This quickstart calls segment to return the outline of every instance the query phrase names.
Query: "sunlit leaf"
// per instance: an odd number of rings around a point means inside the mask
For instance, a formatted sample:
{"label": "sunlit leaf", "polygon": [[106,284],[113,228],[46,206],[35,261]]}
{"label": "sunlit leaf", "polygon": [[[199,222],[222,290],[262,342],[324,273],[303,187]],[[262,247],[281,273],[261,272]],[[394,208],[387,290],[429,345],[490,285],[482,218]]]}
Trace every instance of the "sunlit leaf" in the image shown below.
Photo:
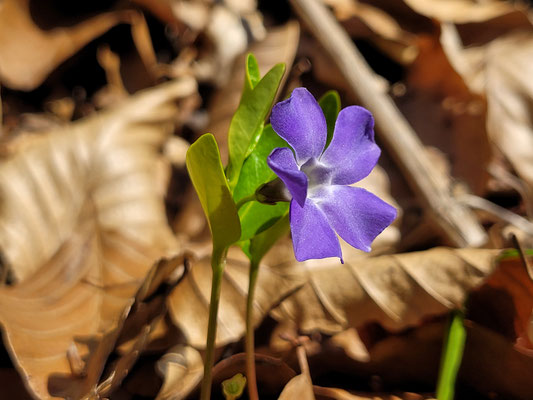
{"label": "sunlit leaf", "polygon": [[[244,163],[242,169],[242,173],[234,192],[234,197],[237,202],[242,198],[253,194],[259,186],[276,178],[275,174],[268,166],[266,162],[268,156],[276,147],[287,147],[286,142],[277,135],[269,124],[263,130],[256,147]],[[288,208],[288,203],[279,203],[275,205],[268,205],[259,203],[254,201],[245,204],[240,208],[239,213],[242,228],[241,241],[246,240],[268,228],[281,216],[287,212]]]}
{"label": "sunlit leaf", "polygon": [[205,134],[192,144],[187,152],[186,163],[189,174],[208,220],[212,235],[214,247],[220,249],[228,247],[239,239],[241,232],[239,219],[235,205],[230,193],[224,173],[217,144],[213,135]]}
{"label": "sunlit leaf", "polygon": [[229,186],[232,191],[238,182],[244,160],[251,152],[257,141],[262,129],[262,127],[272,105],[284,72],[285,68],[284,64],[277,64],[260,81],[251,92],[244,91],[240,104],[231,122],[228,135],[229,157],[228,174]]}
{"label": "sunlit leaf", "polygon": [[243,98],[246,98],[249,94],[255,87],[261,79],[260,74],[259,66],[257,60],[253,54],[249,53],[246,58],[245,73],[245,82],[244,86],[243,93],[247,93],[245,97],[243,94]]}

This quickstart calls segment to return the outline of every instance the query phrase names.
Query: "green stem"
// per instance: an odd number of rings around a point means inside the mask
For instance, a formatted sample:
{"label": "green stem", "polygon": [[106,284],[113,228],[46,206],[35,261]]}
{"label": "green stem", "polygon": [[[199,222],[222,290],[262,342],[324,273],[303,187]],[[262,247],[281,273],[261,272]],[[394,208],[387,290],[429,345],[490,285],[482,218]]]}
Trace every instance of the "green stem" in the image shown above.
{"label": "green stem", "polygon": [[259,400],[256,378],[255,361],[254,336],[253,315],[253,301],[255,292],[255,288],[259,269],[259,262],[250,261],[250,265],[249,286],[247,299],[246,318],[246,335],[245,339],[246,357],[246,371],[249,400]]}
{"label": "green stem", "polygon": [[466,331],[464,325],[464,316],[463,312],[459,310],[454,310],[452,314],[442,355],[438,381],[437,385],[436,396],[438,400],[453,400],[455,389],[456,378],[461,364],[466,337]]}
{"label": "green stem", "polygon": [[226,261],[227,248],[220,250],[213,247],[212,260],[212,277],[211,296],[209,312],[208,332],[206,346],[206,355],[204,365],[204,375],[201,388],[201,400],[210,400],[212,381],[212,370],[214,363],[214,358],[216,335],[218,310],[219,306],[221,286],[224,268]]}
{"label": "green stem", "polygon": [[254,201],[256,200],[256,196],[255,193],[251,194],[251,195],[244,197],[237,202],[236,205],[237,210],[238,210],[245,204],[249,202]]}

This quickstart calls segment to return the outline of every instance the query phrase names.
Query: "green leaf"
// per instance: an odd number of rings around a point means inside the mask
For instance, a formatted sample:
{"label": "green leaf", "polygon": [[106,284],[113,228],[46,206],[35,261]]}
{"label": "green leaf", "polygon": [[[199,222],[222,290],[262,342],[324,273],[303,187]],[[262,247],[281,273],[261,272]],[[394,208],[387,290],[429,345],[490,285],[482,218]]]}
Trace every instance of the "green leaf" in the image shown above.
{"label": "green leaf", "polygon": [[244,90],[242,99],[238,108],[232,119],[229,130],[228,137],[229,160],[228,171],[228,178],[230,190],[233,191],[238,182],[243,162],[252,151],[257,142],[258,137],[261,133],[265,119],[269,112],[273,102],[284,72],[285,68],[284,64],[277,64],[262,78],[252,90]]}
{"label": "green leaf", "polygon": [[[249,53],[246,58],[245,71],[245,79],[244,92],[250,92],[253,90],[260,80],[260,74],[259,67],[257,61],[255,57],[252,53]],[[245,97],[243,94],[243,98]]]}
{"label": "green leaf", "polygon": [[223,381],[222,386],[223,394],[226,400],[235,400],[241,397],[243,393],[246,383],[246,378],[240,372],[231,378]]}
{"label": "green leaf", "polygon": [[287,209],[285,214],[280,218],[269,228],[250,239],[250,245],[242,249],[250,260],[252,265],[259,265],[259,263],[264,256],[278,240],[289,232],[290,225],[289,222],[289,214]]}
{"label": "green leaf", "polygon": [[[287,143],[277,135],[270,125],[267,125],[260,136],[257,145],[243,164],[240,179],[234,191],[234,199],[237,201],[254,193],[259,186],[276,178],[275,174],[268,166],[266,161],[269,154],[277,147],[288,147]],[[288,209],[288,203],[279,203],[275,205],[268,205],[259,203],[254,201],[245,204],[240,208],[239,213],[242,229],[241,240],[246,240],[266,229],[276,222]]]}
{"label": "green leaf", "polygon": [[340,111],[341,106],[340,97],[337,91],[331,90],[324,94],[319,101],[319,104],[323,112],[326,119],[327,127],[327,135],[326,148],[329,144],[333,136],[334,128],[337,117]]}
{"label": "green leaf", "polygon": [[[520,256],[520,252],[516,249],[504,249],[498,258],[499,261],[517,258],[521,257]],[[529,256],[533,256],[533,249],[525,249],[525,255]]]}
{"label": "green leaf", "polygon": [[436,393],[437,400],[453,400],[454,396],[456,378],[461,364],[466,337],[466,330],[464,326],[464,316],[461,311],[457,310],[452,312],[451,320],[448,331],[442,356]]}
{"label": "green leaf", "polygon": [[221,251],[240,239],[241,232],[240,223],[236,207],[228,187],[216,141],[212,134],[204,134],[194,143],[190,146],[186,156],[186,164],[189,175],[200,200],[204,212],[207,217],[212,236],[214,249]]}

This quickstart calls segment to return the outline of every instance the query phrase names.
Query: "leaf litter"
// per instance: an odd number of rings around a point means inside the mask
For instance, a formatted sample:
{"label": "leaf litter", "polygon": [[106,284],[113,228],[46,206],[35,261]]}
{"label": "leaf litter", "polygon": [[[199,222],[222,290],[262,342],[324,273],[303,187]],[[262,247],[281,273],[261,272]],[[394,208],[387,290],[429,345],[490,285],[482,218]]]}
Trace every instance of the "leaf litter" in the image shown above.
{"label": "leaf litter", "polygon": [[[318,96],[334,86],[340,92],[343,105],[359,102],[332,58],[317,43],[292,2],[267,6],[264,2],[136,1],[127,7],[89,8],[81,19],[72,18],[72,9],[53,10],[58,19],[43,25],[32,2],[0,2],[0,80],[2,87],[2,159],[0,163],[2,286],[0,290],[0,314],[4,343],[14,368],[33,398],[134,398],[138,396],[165,399],[195,398],[202,375],[210,276],[206,224],[184,173],[183,152],[196,135],[212,130],[224,153],[227,128],[241,93],[244,51],[255,52],[262,72],[282,61],[288,68],[280,98],[303,84]],[[398,208],[402,216],[378,238],[370,255],[346,248],[344,266],[327,259],[296,264],[288,238],[268,254],[260,270],[255,307],[259,387],[268,398],[362,399],[430,399],[435,384],[445,325],[443,318],[449,309],[467,307],[467,342],[458,381],[457,398],[531,398],[531,279],[517,254],[500,256],[502,248],[515,246],[506,234],[511,217],[500,210],[527,217],[532,179],[529,65],[531,26],[528,7],[505,2],[437,1],[361,2],[354,0],[327,0],[341,26],[350,35],[376,73],[380,88],[394,99],[424,144],[435,147],[441,174],[459,202],[472,192],[499,205],[491,212],[502,215],[498,223],[478,209],[476,217],[491,235],[484,248],[450,248],[448,238],[427,218],[434,211],[396,178],[412,179],[385,150],[380,167],[362,183]],[[248,271],[244,256],[232,248],[224,278],[217,344],[219,348],[213,396],[222,396],[221,382],[245,370],[242,343]],[[87,74],[68,78],[89,90],[84,96],[63,77],[81,71],[78,56],[101,64],[104,78],[87,81]],[[129,44],[106,46],[106,41],[118,36],[126,23]],[[306,373],[297,355],[304,349],[310,364]],[[531,247],[531,237],[518,226],[520,241]],[[287,338],[303,336],[309,339],[297,347]],[[136,94],[132,88],[149,88]]]}

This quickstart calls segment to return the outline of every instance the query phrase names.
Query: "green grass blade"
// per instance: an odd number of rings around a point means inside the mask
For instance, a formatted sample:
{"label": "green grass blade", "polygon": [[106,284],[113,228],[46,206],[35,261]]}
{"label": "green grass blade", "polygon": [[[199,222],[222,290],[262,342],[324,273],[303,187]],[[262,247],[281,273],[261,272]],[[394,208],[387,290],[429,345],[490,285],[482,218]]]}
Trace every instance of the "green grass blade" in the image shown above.
{"label": "green grass blade", "polygon": [[458,310],[452,311],[451,320],[449,325],[442,356],[437,387],[436,396],[438,400],[453,400],[455,391],[456,378],[461,364],[466,337],[466,331],[464,325],[464,314]]}

